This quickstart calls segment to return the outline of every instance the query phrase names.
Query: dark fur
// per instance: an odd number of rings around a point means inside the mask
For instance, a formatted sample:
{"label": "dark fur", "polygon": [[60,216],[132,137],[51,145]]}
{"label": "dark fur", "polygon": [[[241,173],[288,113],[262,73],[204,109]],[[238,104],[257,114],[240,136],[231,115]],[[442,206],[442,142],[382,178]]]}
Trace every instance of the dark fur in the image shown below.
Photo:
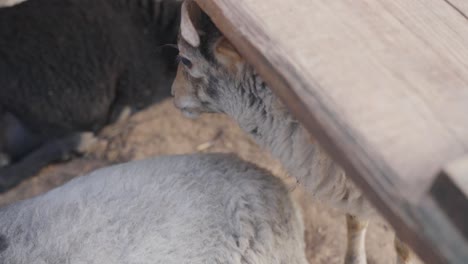
{"label": "dark fur", "polygon": [[[21,159],[25,154],[49,141],[64,137],[78,131],[98,131],[105,125],[113,121],[124,107],[129,106],[134,110],[141,109],[165,97],[170,95],[170,87],[176,71],[175,58],[176,52],[159,47],[164,44],[176,43],[179,21],[180,3],[174,0],[163,0],[161,4],[150,0],[29,0],[18,5],[0,9],[0,122],[6,112],[15,117],[24,128],[21,142],[29,138],[33,143],[20,145],[1,137],[0,147],[15,160]],[[0,123],[0,134],[12,134],[13,127]],[[0,190],[2,174],[0,169]]]}
{"label": "dark fur", "polygon": [[172,4],[174,20],[172,25],[160,25],[158,16],[153,22],[152,11],[136,5],[139,0],[30,0],[16,6],[0,9],[0,103],[6,111],[11,112],[26,124],[31,130],[41,134],[60,136],[70,132],[88,130],[96,131],[109,121],[111,113],[123,105],[129,105],[140,108],[153,102],[162,95],[168,95],[170,85],[175,73],[175,67],[157,47],[163,44],[176,42],[178,4]]}

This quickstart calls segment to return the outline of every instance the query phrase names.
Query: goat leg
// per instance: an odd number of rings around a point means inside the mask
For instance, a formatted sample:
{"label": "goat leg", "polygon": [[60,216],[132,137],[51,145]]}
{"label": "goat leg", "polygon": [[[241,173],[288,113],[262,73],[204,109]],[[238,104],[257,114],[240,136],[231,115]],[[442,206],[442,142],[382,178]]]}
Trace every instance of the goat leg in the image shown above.
{"label": "goat leg", "polygon": [[399,264],[409,264],[413,263],[413,258],[412,253],[409,247],[404,243],[396,236],[395,235],[394,242],[394,246],[397,254],[397,258],[396,263]]}
{"label": "goat leg", "polygon": [[67,160],[72,152],[84,153],[92,145],[97,141],[92,133],[76,133],[65,137],[47,142],[18,162],[8,166],[0,168],[0,193],[5,192],[19,184],[22,181],[38,173],[41,168],[52,162]]}
{"label": "goat leg", "polygon": [[368,221],[358,219],[357,217],[349,214],[346,215],[347,229],[347,247],[345,259],[345,264],[366,264],[367,262],[365,247],[365,237],[368,224]]}

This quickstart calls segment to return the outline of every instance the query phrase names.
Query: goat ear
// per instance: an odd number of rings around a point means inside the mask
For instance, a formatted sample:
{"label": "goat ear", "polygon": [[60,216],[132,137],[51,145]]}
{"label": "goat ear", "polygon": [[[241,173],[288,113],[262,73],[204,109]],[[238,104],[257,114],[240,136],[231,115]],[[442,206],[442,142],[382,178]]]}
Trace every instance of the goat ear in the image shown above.
{"label": "goat ear", "polygon": [[238,52],[227,39],[223,36],[215,43],[214,49],[214,53],[215,57],[219,63],[232,70],[239,70],[240,68],[243,64],[244,60],[240,54]]}
{"label": "goat ear", "polygon": [[196,48],[200,45],[200,38],[197,29],[197,23],[200,17],[200,10],[198,6],[191,0],[187,0],[183,2],[181,9],[181,25],[180,29],[181,33],[181,37],[188,43],[192,46]]}

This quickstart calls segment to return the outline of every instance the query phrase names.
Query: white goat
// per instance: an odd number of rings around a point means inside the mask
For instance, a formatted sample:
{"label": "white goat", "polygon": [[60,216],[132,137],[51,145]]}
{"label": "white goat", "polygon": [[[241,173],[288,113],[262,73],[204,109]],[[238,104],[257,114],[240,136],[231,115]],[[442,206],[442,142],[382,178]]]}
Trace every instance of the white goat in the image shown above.
{"label": "white goat", "polygon": [[[172,89],[175,105],[190,117],[195,117],[204,112],[218,112],[225,113],[235,119],[242,129],[249,133],[260,145],[270,150],[274,156],[280,160],[287,171],[303,185],[311,200],[320,200],[347,213],[348,243],[345,263],[360,264],[366,263],[365,236],[367,221],[358,218],[366,218],[375,213],[361,192],[345,174],[343,170],[330,158],[310,136],[308,132],[287,110],[250,65],[243,59],[230,43],[219,31],[206,14],[201,13],[191,2],[185,1],[182,7],[181,36],[178,43],[180,65]],[[395,243],[399,263],[411,263],[411,254],[407,247],[396,238]]]}
{"label": "white goat", "polygon": [[192,155],[167,156],[108,167],[78,178],[43,195],[8,206],[0,210],[0,264],[52,264],[56,263],[137,264],[206,264],[213,263],[306,264],[301,217],[282,182],[265,171],[232,155],[224,154],[198,154]]}

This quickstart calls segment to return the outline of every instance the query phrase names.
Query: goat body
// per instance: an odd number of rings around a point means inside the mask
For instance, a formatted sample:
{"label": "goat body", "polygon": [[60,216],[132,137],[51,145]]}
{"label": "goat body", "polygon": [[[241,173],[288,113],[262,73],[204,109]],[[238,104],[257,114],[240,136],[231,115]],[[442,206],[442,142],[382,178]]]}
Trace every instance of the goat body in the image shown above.
{"label": "goat body", "polygon": [[53,263],[88,263],[111,264],[149,263],[180,264],[225,263],[306,264],[301,217],[282,182],[265,171],[232,155],[226,154],[197,154],[161,157],[108,167],[74,179],[66,184],[38,197],[16,203],[0,209],[0,263],[10,264]]}
{"label": "goat body", "polygon": [[[169,95],[170,85],[175,75],[175,52],[161,50],[160,45],[176,42],[181,2],[177,0],[29,0],[11,7],[0,8],[0,163],[13,162],[12,166],[0,169],[0,191],[12,187],[22,179],[30,176],[49,162],[63,159],[64,155],[76,149],[76,145],[70,144],[61,147],[62,151],[53,153],[55,142],[78,132],[95,132],[117,119],[124,109],[139,110]],[[35,150],[42,155],[36,153],[35,157],[46,157],[28,164],[19,163]]]}
{"label": "goat body", "polygon": [[175,73],[175,68],[171,60],[174,56],[167,58],[157,47],[163,44],[175,43],[178,25],[179,1],[149,1],[145,7],[137,5],[144,0],[30,0],[12,7],[0,8],[0,104],[4,111],[10,112],[18,118],[31,130],[39,134],[50,136],[62,136],[67,133],[78,131],[96,131],[106,123],[113,112],[124,104],[138,108],[148,105],[164,94],[169,94],[169,88]]}

